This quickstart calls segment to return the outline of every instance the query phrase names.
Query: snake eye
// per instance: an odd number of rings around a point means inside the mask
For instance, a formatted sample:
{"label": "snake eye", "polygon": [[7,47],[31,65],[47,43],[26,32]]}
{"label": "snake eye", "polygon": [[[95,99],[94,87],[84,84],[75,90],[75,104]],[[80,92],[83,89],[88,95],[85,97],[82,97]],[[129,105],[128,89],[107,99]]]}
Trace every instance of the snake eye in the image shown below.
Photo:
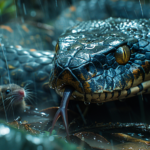
{"label": "snake eye", "polygon": [[124,45],[124,46],[118,48],[115,53],[115,57],[118,64],[123,65],[127,63],[129,61],[130,57],[130,48],[129,50],[128,46]]}
{"label": "snake eye", "polygon": [[59,51],[59,46],[58,41],[55,47],[55,51],[57,54],[58,49]]}
{"label": "snake eye", "polygon": [[10,88],[9,90],[8,88],[5,93],[7,95],[11,92]]}

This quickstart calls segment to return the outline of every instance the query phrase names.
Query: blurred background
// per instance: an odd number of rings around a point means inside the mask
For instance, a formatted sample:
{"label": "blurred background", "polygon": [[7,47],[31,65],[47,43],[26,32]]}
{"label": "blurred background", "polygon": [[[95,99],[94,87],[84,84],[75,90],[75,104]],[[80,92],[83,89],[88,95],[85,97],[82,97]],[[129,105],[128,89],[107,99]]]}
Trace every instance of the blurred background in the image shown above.
{"label": "blurred background", "polygon": [[22,22],[20,23],[32,22],[32,24],[36,22],[45,23],[52,26],[52,27],[56,29],[55,34],[57,38],[62,32],[65,28],[71,25],[74,25],[75,22],[80,21],[86,20],[101,19],[105,19],[109,17],[119,17],[132,19],[143,18],[150,18],[150,14],[149,10],[150,6],[150,1],[148,0],[28,0],[30,1],[22,0],[0,0],[0,24],[3,24],[7,22],[13,21]]}
{"label": "blurred background", "polygon": [[[67,8],[71,6],[71,11],[75,11],[75,8],[72,7],[78,3],[78,5],[83,3],[87,3],[87,9],[86,11],[89,11],[87,14],[90,15],[90,10],[87,10],[91,8],[89,8],[88,3],[90,3],[90,5],[95,5],[93,4],[97,1],[93,0],[94,1],[88,0],[28,0],[30,1],[22,0],[0,0],[0,24],[7,22],[13,19],[21,19],[22,21],[26,20],[30,20],[34,21],[43,22],[51,24],[53,24],[53,22],[61,13],[63,11]],[[128,1],[129,3],[126,9],[131,11],[130,8],[130,3],[131,1],[134,2],[139,3],[139,7],[141,5],[149,5],[150,1],[149,0],[123,0],[123,2],[127,2]],[[110,1],[114,3],[114,5],[118,6],[117,4],[118,2],[120,3],[120,7],[119,6],[118,10],[120,9],[120,12],[124,12],[124,10],[122,10],[123,4],[123,3],[118,0],[112,0]],[[103,0],[99,0],[99,2],[102,6],[102,3],[105,1]],[[112,16],[114,15],[114,11],[113,13],[111,12],[110,16]],[[145,16],[146,14],[146,10],[142,10],[145,11]],[[93,11],[95,8],[92,6],[90,7],[93,7]],[[117,10],[112,10],[115,11]]]}
{"label": "blurred background", "polygon": [[22,0],[7,0],[9,1],[4,0],[0,0],[0,14],[1,18],[0,23],[6,22],[12,19],[20,18],[25,19],[30,19],[36,21],[45,22],[49,22],[56,18],[61,12],[63,10],[67,7],[72,5],[74,2],[74,0],[28,0],[30,1]]}

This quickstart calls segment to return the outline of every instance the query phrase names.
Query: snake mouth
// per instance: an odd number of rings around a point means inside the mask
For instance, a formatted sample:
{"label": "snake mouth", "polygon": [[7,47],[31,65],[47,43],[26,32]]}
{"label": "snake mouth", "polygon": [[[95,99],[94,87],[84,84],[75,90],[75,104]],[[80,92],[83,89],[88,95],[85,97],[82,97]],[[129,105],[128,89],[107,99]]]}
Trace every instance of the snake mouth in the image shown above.
{"label": "snake mouth", "polygon": [[[118,78],[114,89],[109,87],[108,81],[103,79],[96,83],[97,79],[97,77],[92,78],[91,80],[83,81],[83,82],[78,79],[72,72],[69,68],[65,68],[54,80],[54,75],[53,75],[51,80],[50,81],[51,85],[53,85],[53,89],[54,87],[56,91],[62,98],[66,86],[72,87],[74,90],[71,95],[70,98],[70,100],[76,100],[89,102],[96,103],[101,103],[111,101],[124,99],[130,97],[143,93],[148,93],[150,90],[150,85],[149,74],[145,74],[144,77],[140,75],[137,77],[135,77],[139,74],[138,69],[133,70],[134,76],[131,72],[130,74],[126,73],[127,78],[127,82],[126,86],[121,86],[123,85],[120,79],[121,78]],[[133,78],[129,78],[132,74]],[[104,84],[104,87],[103,84],[104,82],[108,84]]]}
{"label": "snake mouth", "polygon": [[[55,73],[53,74],[51,79],[50,80],[50,85],[55,89],[58,94],[62,97],[65,90],[65,87],[68,86],[73,87],[74,91],[72,93],[70,97],[71,100],[76,100],[89,102],[96,103],[101,103],[115,100],[119,100],[134,96],[138,94],[144,93],[148,93],[150,90],[149,91],[150,85],[150,77],[148,73],[146,72],[142,74],[139,68],[135,68],[135,70],[133,66],[133,72],[127,73],[129,72],[124,72],[125,76],[124,80],[118,76],[113,80],[114,82],[109,83],[107,79],[103,78],[102,79],[97,76],[96,76],[89,80],[83,81],[79,81],[81,80],[77,78],[79,77],[73,73],[71,69],[67,68],[66,68],[60,72],[58,76],[56,77]],[[113,89],[111,85],[115,85]],[[121,82],[123,81],[127,81],[125,83]],[[119,75],[122,77],[123,75],[124,74]]]}
{"label": "snake mouth", "polygon": [[[117,90],[110,92],[93,93],[92,94],[88,93],[85,94],[81,93],[75,89],[72,93],[71,98],[70,96],[70,100],[76,100],[88,102],[93,103],[102,103],[110,101],[118,100],[122,100],[123,99],[132,97],[138,95],[142,94],[146,94],[150,92],[150,81],[146,81],[136,86],[132,87],[128,89],[121,90]],[[56,87],[56,92],[61,96],[63,96],[64,90],[65,92],[65,85],[64,87],[58,90]]]}
{"label": "snake mouth", "polygon": [[61,96],[64,92],[66,86],[67,88],[68,86],[74,88],[72,89],[77,89],[75,90],[81,92],[79,93],[84,93],[84,90],[82,84],[79,80],[72,72],[69,68],[67,68],[65,69],[61,72],[57,78],[55,86],[55,90],[60,94],[61,92]]}

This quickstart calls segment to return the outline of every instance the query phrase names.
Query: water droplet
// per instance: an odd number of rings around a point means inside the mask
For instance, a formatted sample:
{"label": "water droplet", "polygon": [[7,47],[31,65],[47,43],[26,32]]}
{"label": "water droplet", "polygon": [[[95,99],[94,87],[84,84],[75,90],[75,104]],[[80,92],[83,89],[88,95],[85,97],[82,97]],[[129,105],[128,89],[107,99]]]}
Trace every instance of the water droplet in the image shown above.
{"label": "water droplet", "polygon": [[97,103],[96,102],[97,106],[100,106],[104,104],[102,103]]}
{"label": "water droplet", "polygon": [[144,139],[147,141],[149,141],[149,139],[147,138]]}
{"label": "water droplet", "polygon": [[9,134],[10,130],[9,128],[3,125],[0,125],[0,136],[2,136],[8,134]]}
{"label": "water droplet", "polygon": [[43,150],[43,146],[39,145],[37,148],[37,150]]}
{"label": "water droplet", "polygon": [[82,137],[81,140],[84,141],[84,137]]}
{"label": "water droplet", "polygon": [[56,41],[52,41],[52,45],[55,46],[56,46],[57,42]]}
{"label": "water droplet", "polygon": [[124,102],[126,100],[124,99],[119,99],[120,102]]}
{"label": "water droplet", "polygon": [[97,140],[97,142],[102,143],[102,141],[101,140]]}
{"label": "water droplet", "polygon": [[140,133],[137,135],[141,137],[143,136],[145,136]]}
{"label": "water droplet", "polygon": [[54,139],[53,135],[52,137],[51,135],[49,138],[49,141],[53,141]]}
{"label": "water droplet", "polygon": [[75,94],[74,96],[73,94],[73,98],[76,98]]}
{"label": "water droplet", "polygon": [[36,12],[35,11],[31,11],[30,15],[33,17],[37,16],[36,15]]}
{"label": "water droplet", "polygon": [[38,111],[38,108],[35,108],[36,111]]}
{"label": "water droplet", "polygon": [[134,136],[136,134],[132,133],[131,136]]}
{"label": "water droplet", "polygon": [[84,102],[85,105],[90,105],[90,102]]}
{"label": "water droplet", "polygon": [[14,46],[10,45],[10,48],[14,48]]}

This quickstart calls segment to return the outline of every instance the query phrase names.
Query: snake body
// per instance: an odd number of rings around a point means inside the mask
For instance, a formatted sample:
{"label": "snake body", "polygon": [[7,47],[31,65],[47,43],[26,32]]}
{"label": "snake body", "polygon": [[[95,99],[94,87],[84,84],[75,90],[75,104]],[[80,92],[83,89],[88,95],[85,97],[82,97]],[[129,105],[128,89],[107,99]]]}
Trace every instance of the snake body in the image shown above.
{"label": "snake body", "polygon": [[[15,83],[23,87],[28,84],[29,84],[29,88],[32,92],[36,92],[37,93],[40,100],[44,102],[46,99],[51,97],[49,88],[48,87],[48,83],[49,75],[51,68],[51,64],[53,56],[54,56],[52,52],[32,52],[24,50],[23,51],[21,47],[18,48],[10,46],[11,47],[5,47],[1,46],[0,53],[0,67],[1,81],[1,85],[6,84]],[[3,42],[1,42],[1,45],[3,45]]]}

